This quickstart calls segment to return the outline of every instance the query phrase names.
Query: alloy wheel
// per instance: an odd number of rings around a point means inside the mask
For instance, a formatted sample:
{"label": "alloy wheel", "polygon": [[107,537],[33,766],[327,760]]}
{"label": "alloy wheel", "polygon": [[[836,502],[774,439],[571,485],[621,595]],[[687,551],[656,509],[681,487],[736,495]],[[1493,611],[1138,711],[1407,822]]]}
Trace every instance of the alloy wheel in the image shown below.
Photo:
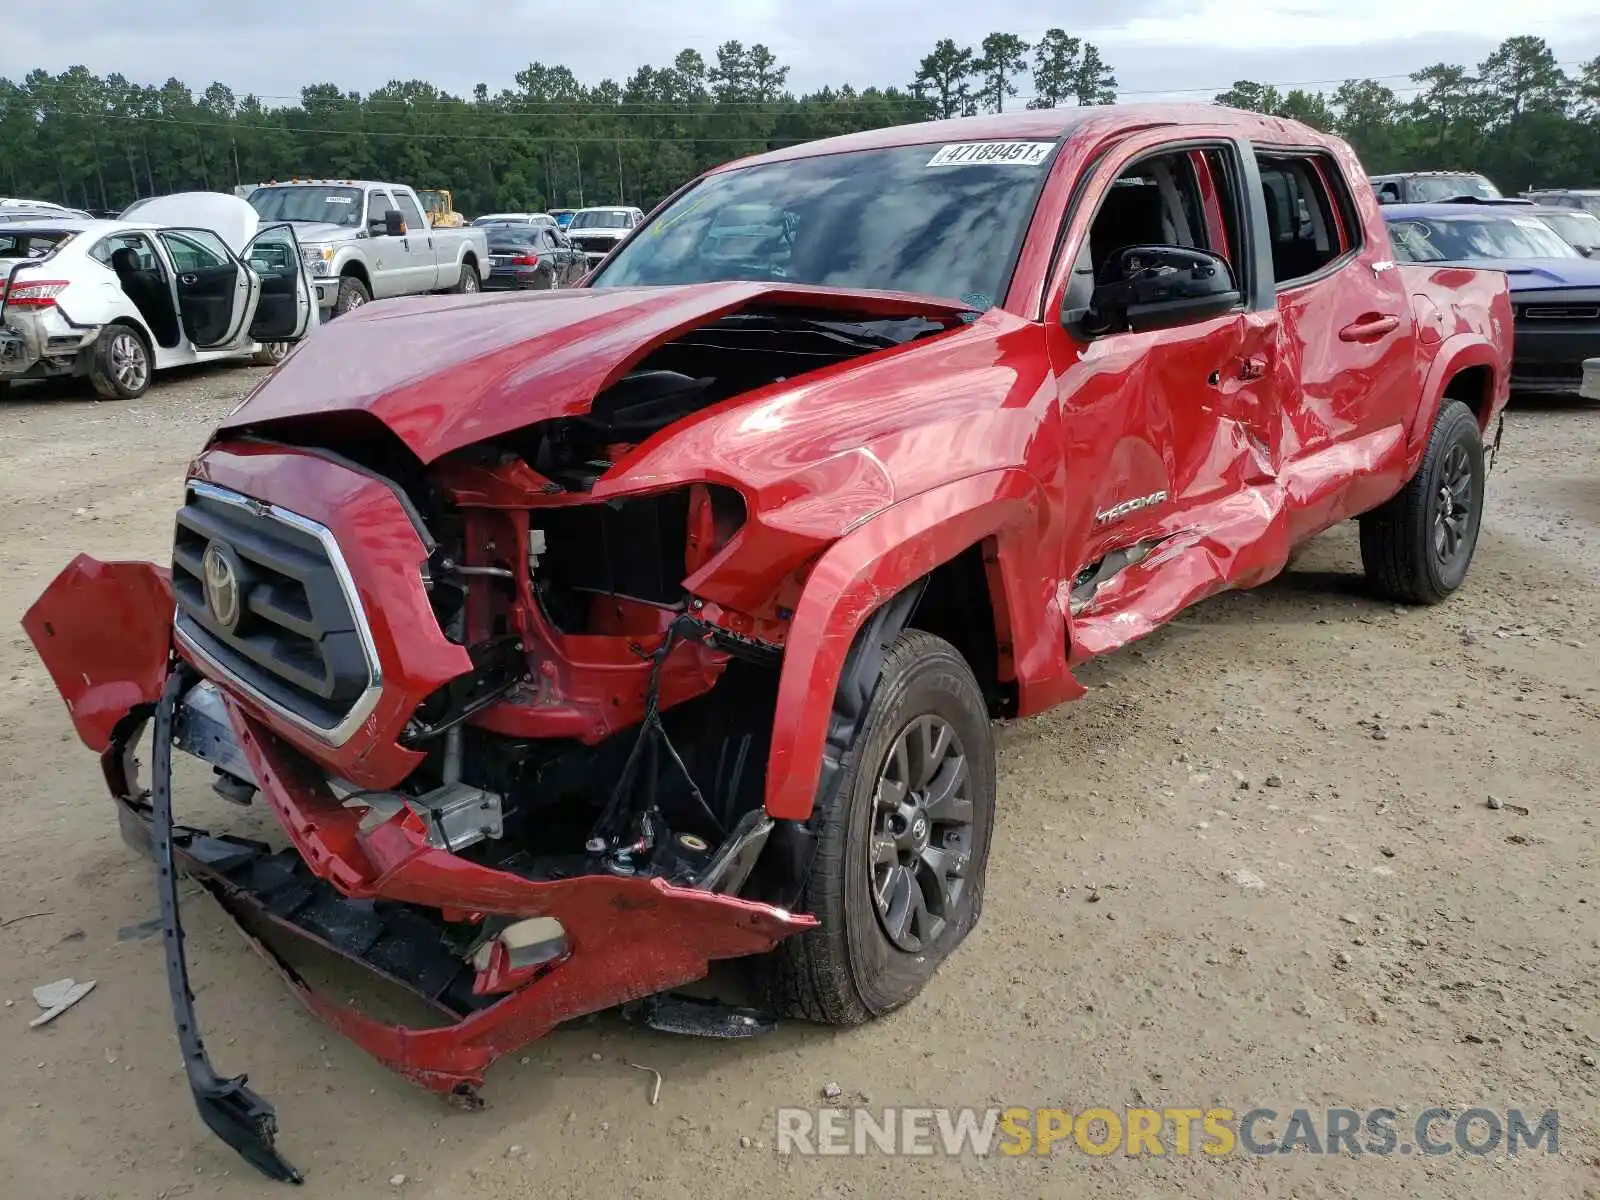
{"label": "alloy wheel", "polygon": [[1432,539],[1434,553],[1441,566],[1452,566],[1461,555],[1470,551],[1469,537],[1475,500],[1470,460],[1465,445],[1458,444],[1451,447],[1441,466],[1435,500]]}
{"label": "alloy wheel", "polygon": [[900,949],[914,954],[935,943],[960,899],[971,849],[973,817],[972,780],[965,753],[954,728],[940,716],[925,714],[914,719],[895,739],[880,769],[875,791],[868,870],[871,891],[883,933]]}
{"label": "alloy wheel", "polygon": [[149,362],[143,344],[136,335],[130,332],[118,333],[112,340],[109,350],[111,372],[118,385],[130,393],[137,393],[146,385],[149,374]]}

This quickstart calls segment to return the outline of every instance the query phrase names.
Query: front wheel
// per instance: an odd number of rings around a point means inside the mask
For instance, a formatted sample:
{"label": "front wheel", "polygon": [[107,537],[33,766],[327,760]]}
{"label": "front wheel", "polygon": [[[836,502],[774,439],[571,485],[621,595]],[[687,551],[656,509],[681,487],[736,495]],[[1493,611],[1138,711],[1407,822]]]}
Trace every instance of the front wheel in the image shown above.
{"label": "front wheel", "polygon": [[970,667],[952,645],[925,632],[910,630],[889,646],[868,710],[822,812],[819,840],[800,908],[818,917],[819,926],[782,942],[762,963],[769,1002],[782,1013],[832,1025],[856,1025],[889,1012],[913,999],[977,921],[981,908],[995,803],[994,746],[984,698]]}
{"label": "front wheel", "polygon": [[1397,496],[1360,518],[1360,544],[1364,570],[1383,597],[1406,604],[1436,604],[1461,587],[1473,557],[1481,523],[1486,480],[1483,443],[1475,415],[1463,402],[1446,399],[1436,417],[1423,458],[1414,476]]}
{"label": "front wheel", "polygon": [[463,263],[458,281],[450,290],[455,293],[462,294],[471,294],[478,293],[481,289],[481,281],[476,267],[469,263]]}
{"label": "front wheel", "polygon": [[152,370],[150,351],[143,338],[133,329],[124,325],[107,325],[100,333],[91,352],[90,381],[97,395],[106,400],[134,399],[144,395],[150,383]]}
{"label": "front wheel", "polygon": [[334,317],[341,316],[356,308],[366,305],[371,299],[371,294],[365,283],[352,275],[341,278],[333,312]]}

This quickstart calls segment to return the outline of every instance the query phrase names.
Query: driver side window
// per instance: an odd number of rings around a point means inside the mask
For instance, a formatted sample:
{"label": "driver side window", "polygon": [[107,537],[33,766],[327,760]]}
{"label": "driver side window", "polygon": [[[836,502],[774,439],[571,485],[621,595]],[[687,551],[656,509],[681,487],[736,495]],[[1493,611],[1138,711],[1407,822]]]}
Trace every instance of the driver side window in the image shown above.
{"label": "driver side window", "polygon": [[1227,246],[1212,244],[1193,152],[1177,151],[1153,156],[1131,165],[1114,183],[1093,220],[1085,247],[1089,266],[1098,280],[1120,250],[1139,245],[1179,246],[1227,255]]}
{"label": "driver side window", "polygon": [[1135,329],[1192,323],[1220,315],[1241,304],[1239,272],[1230,248],[1242,243],[1236,187],[1236,151],[1224,147],[1186,148],[1154,152],[1123,167],[1102,197],[1077,254],[1062,306],[1062,319],[1087,338]]}

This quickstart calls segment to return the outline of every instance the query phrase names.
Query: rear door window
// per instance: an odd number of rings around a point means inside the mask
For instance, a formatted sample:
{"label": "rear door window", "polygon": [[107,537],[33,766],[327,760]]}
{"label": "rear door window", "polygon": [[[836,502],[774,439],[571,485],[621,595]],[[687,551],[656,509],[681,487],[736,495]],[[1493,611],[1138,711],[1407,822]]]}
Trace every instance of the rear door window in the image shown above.
{"label": "rear door window", "polygon": [[394,197],[405,222],[408,234],[426,230],[428,226],[426,221],[416,203],[411,196],[404,192],[397,192]]}
{"label": "rear door window", "polygon": [[1346,254],[1359,248],[1361,227],[1338,166],[1326,155],[1318,153],[1296,154],[1257,153],[1275,278],[1280,288],[1321,273]]}
{"label": "rear door window", "polygon": [[112,255],[118,250],[126,248],[134,252],[134,264],[138,270],[163,273],[160,263],[149,240],[143,234],[125,233],[104,238],[91,249],[90,256],[107,267],[113,266]]}

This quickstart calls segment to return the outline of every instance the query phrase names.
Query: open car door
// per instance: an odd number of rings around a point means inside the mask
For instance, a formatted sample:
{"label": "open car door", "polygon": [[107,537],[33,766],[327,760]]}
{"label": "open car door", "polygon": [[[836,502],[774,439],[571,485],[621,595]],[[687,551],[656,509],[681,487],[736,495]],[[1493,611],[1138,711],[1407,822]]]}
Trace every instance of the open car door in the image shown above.
{"label": "open car door", "polygon": [[263,343],[296,341],[303,338],[317,318],[317,305],[302,261],[300,248],[291,226],[281,223],[264,227],[244,247],[244,261],[260,281],[260,297],[247,331],[250,340]]}
{"label": "open car door", "polygon": [[261,293],[261,281],[214,231],[198,228],[164,228],[157,235],[172,262],[178,310],[185,335],[197,350],[243,350],[253,343],[249,331]]}

